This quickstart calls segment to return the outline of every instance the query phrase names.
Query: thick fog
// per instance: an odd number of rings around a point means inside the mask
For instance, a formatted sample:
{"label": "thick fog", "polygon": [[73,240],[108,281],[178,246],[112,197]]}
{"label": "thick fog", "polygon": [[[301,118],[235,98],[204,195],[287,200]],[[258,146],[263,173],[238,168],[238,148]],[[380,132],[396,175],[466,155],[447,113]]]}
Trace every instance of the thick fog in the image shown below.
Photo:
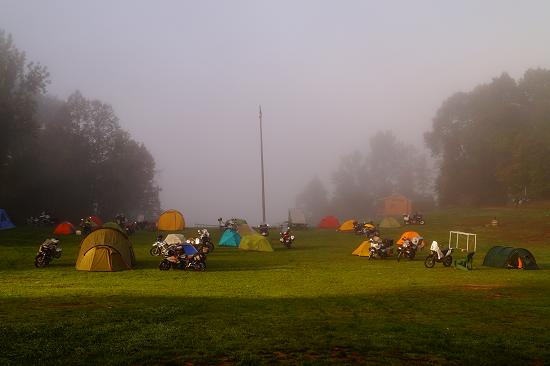
{"label": "thick fog", "polygon": [[358,149],[366,150],[369,137],[380,130],[392,129],[400,139],[423,147],[422,134],[430,128],[433,116],[443,100],[458,91],[467,91],[505,72],[518,79],[527,68],[550,68],[550,2],[546,1],[310,1],[50,1],[0,0],[0,27],[13,35],[16,46],[27,53],[28,59],[46,65],[51,75],[48,93],[63,99],[77,89],[86,97],[112,104],[124,129],[148,147],[156,161],[163,208],[181,209],[190,224],[215,224],[218,217],[241,216],[256,224],[261,220],[260,157],[258,106],[263,109],[267,220],[272,223],[283,221],[305,184],[316,175],[330,185],[331,174],[336,170],[341,156]]}

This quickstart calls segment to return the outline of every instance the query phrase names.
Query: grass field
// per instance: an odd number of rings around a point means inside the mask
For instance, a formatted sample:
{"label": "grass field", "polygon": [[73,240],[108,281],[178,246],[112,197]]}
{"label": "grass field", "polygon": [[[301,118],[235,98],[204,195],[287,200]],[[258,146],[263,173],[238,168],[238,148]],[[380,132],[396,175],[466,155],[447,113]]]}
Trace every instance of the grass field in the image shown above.
{"label": "grass field", "polygon": [[[431,270],[423,266],[426,250],[413,261],[379,260],[371,261],[350,255],[363,239],[355,235],[323,230],[296,231],[295,249],[287,250],[278,244],[278,232],[271,232],[274,253],[243,252],[236,249],[217,248],[208,258],[208,272],[158,271],[159,258],[147,254],[156,232],[140,232],[131,237],[138,263],[134,270],[114,273],[79,272],[74,269],[79,240],[77,236],[62,237],[63,256],[43,269],[34,269],[33,260],[39,245],[51,229],[27,228],[0,231],[0,364],[98,364],[131,364],[135,365],[178,364],[248,365],[265,364],[372,364],[541,365],[550,363],[550,212],[549,206],[515,209],[446,210],[426,215],[428,225],[415,228],[427,239],[447,243],[449,230],[460,230],[478,233],[478,252],[474,259],[474,270],[469,272],[444,267],[439,263]],[[521,246],[533,251],[541,271],[508,270],[483,267],[481,263],[488,248],[498,244]],[[381,236],[396,239],[404,229],[384,230]],[[495,215],[502,224],[499,228],[485,227]]]}

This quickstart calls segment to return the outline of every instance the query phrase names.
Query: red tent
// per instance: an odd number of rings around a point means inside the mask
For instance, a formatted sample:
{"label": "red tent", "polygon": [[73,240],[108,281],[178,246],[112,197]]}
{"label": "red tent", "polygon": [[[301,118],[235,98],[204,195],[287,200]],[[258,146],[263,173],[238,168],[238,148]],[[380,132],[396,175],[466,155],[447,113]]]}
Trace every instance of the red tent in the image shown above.
{"label": "red tent", "polygon": [[328,228],[335,229],[339,228],[340,225],[339,221],[336,217],[332,216],[327,216],[323,218],[322,218],[319,224],[319,228]]}
{"label": "red tent", "polygon": [[89,220],[94,222],[95,224],[99,226],[103,225],[103,223],[101,219],[99,217],[95,216],[89,216]]}
{"label": "red tent", "polygon": [[73,225],[69,222],[65,221],[57,225],[53,232],[53,234],[58,235],[68,235],[73,234],[75,233],[75,229]]}

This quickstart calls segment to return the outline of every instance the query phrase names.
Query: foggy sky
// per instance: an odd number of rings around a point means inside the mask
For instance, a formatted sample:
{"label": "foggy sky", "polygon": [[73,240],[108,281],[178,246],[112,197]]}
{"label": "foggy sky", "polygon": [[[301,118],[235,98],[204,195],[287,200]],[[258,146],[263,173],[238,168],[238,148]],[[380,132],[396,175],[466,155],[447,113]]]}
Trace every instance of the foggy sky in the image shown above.
{"label": "foggy sky", "polygon": [[341,156],[358,149],[366,151],[369,137],[380,130],[391,129],[403,140],[423,146],[422,134],[431,127],[431,120],[442,101],[456,91],[467,91],[506,71],[516,80],[529,68],[550,68],[550,1],[255,1],[78,1],[0,0],[0,27],[13,35],[16,45],[27,53],[28,59],[46,65],[52,77],[48,93],[63,99],[77,89],[87,98],[101,100],[113,105],[122,125],[136,140],[144,142],[156,160],[163,208],[181,209],[189,224],[216,223],[217,217],[242,216],[255,224],[261,220],[258,105],[262,105],[264,120],[264,144],[268,222],[283,221],[297,194],[315,174],[328,184]]}

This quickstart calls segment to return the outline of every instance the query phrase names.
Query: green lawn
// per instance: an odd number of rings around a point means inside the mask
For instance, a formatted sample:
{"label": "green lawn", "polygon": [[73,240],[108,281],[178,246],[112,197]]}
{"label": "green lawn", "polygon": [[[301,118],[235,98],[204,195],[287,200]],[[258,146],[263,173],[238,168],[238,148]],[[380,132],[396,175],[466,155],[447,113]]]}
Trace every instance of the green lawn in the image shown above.
{"label": "green lawn", "polygon": [[[426,215],[428,226],[414,226],[428,241],[448,242],[448,230],[460,230],[478,233],[478,252],[474,259],[475,271],[468,272],[445,268],[439,263],[431,270],[423,266],[426,250],[411,262],[392,259],[371,261],[350,255],[362,239],[355,235],[323,230],[298,231],[295,249],[285,250],[278,242],[278,232],[272,232],[273,253],[246,252],[235,249],[217,248],[208,258],[208,272],[158,271],[159,258],[147,254],[156,232],[141,232],[131,237],[138,263],[133,271],[110,273],[77,272],[74,267],[80,237],[62,237],[63,256],[44,269],[34,269],[33,260],[39,243],[50,234],[47,229],[23,228],[0,231],[0,364],[130,364],[141,365],[174,364],[254,365],[259,364],[454,364],[459,365],[550,364],[550,244],[550,207],[516,209],[448,210]],[[541,267],[539,271],[506,270],[482,267],[481,263],[488,248],[498,244],[522,246],[532,251]],[[382,236],[396,239],[404,229],[384,230]],[[503,225],[498,228],[485,227],[495,215]]]}

